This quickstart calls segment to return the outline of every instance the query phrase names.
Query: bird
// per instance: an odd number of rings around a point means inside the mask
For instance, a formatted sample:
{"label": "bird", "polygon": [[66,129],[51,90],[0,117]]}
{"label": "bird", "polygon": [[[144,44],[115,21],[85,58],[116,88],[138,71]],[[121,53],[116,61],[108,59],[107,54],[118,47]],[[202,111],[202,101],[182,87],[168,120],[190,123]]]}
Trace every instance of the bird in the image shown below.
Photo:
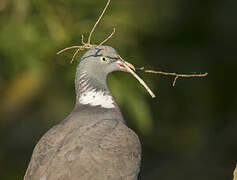
{"label": "bird", "polygon": [[99,48],[91,48],[83,55],[78,63],[75,78],[75,87],[76,101],[75,106],[71,113],[62,121],[54,126],[42,136],[34,148],[31,159],[25,174],[24,180],[137,180],[139,175],[141,160],[141,144],[139,139],[135,132],[128,127],[119,107],[119,106],[107,85],[107,78],[110,73],[116,71],[121,71],[128,72],[124,63],[131,69],[135,70],[133,65],[125,61],[120,60],[119,55],[113,47],[103,45]]}

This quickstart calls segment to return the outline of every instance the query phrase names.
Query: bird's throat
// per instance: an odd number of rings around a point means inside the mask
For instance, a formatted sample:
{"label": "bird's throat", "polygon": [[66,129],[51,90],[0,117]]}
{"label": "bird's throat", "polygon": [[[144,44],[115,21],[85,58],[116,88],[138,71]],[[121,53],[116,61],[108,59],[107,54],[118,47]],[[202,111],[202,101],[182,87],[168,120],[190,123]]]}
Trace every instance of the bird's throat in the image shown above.
{"label": "bird's throat", "polygon": [[76,99],[78,105],[83,105],[96,106],[109,109],[111,108],[115,108],[116,103],[106,84],[106,81],[103,83],[97,81],[88,75],[86,71],[84,71],[79,74],[78,79],[76,79],[75,84],[77,100]]}

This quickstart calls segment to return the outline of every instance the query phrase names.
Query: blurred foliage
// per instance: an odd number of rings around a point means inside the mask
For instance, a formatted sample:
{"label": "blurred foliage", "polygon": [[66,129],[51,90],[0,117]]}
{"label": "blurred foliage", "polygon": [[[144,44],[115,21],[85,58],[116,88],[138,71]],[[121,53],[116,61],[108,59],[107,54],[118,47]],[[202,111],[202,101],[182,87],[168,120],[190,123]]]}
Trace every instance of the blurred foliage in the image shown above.
{"label": "blurred foliage", "polygon": [[[109,85],[120,105],[129,126],[136,131],[140,138],[143,146],[143,158],[140,179],[176,179],[219,180],[232,178],[232,172],[237,160],[237,93],[236,77],[237,57],[236,53],[237,29],[237,1],[229,0],[224,1],[154,0],[147,1],[137,0],[113,0],[111,5],[93,36],[92,41],[97,44],[112,31],[112,27],[116,27],[117,33],[108,44],[116,48],[122,57],[135,65],[160,70],[185,73],[192,72],[209,72],[208,78],[196,79],[179,79],[175,88],[171,87],[172,78],[144,74],[140,74],[158,96],[155,100],[151,98],[134,78],[127,74],[118,72],[110,76]],[[9,180],[22,179],[30,158],[34,146],[42,135],[51,127],[65,118],[70,112],[74,105],[74,74],[77,63],[70,64],[71,51],[56,57],[57,51],[67,46],[80,44],[80,34],[87,36],[106,2],[102,0],[89,1],[85,0],[50,0],[0,0],[0,7],[0,148],[0,179]]]}

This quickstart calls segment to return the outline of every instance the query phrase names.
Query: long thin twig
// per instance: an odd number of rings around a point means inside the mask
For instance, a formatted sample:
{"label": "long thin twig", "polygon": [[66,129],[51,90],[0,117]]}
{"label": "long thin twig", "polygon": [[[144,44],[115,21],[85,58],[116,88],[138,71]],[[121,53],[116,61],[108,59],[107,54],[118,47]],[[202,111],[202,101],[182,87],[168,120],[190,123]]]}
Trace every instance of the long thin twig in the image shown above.
{"label": "long thin twig", "polygon": [[78,49],[82,46],[69,46],[71,47],[67,47],[57,52],[57,56],[58,55],[68,50],[73,49]]}
{"label": "long thin twig", "polygon": [[106,5],[98,19],[94,25],[89,35],[88,40],[89,45],[91,43],[91,39],[92,35],[95,30],[95,29],[99,23],[107,9],[110,3],[110,0],[108,0]]}
{"label": "long thin twig", "polygon": [[87,49],[98,48],[99,48],[113,36],[115,32],[115,28],[113,28],[113,32],[98,45],[92,45],[91,42],[91,38],[95,30],[95,29],[98,25],[107,9],[109,5],[111,0],[108,0],[106,4],[106,5],[103,10],[93,27],[89,34],[88,39],[86,43],[84,41],[84,37],[82,34],[81,43],[83,45],[78,46],[75,46],[67,47],[57,52],[57,54],[60,54],[68,50],[73,49],[77,49],[73,55],[72,60],[71,58],[71,63],[73,62],[76,56],[79,52],[80,51]]}
{"label": "long thin twig", "polygon": [[176,82],[178,78],[185,78],[200,77],[204,77],[208,75],[208,73],[198,74],[183,74],[173,73],[160,71],[148,70],[144,69],[144,67],[139,68],[137,69],[144,71],[142,72],[157,74],[168,76],[173,76],[175,77],[173,81],[172,86],[175,86]]}
{"label": "long thin twig", "polygon": [[113,28],[113,32],[105,39],[98,45],[101,46],[109,40],[115,33],[115,28]]}
{"label": "long thin twig", "polygon": [[151,96],[153,98],[157,97],[155,95],[151,90],[141,78],[130,68],[129,68],[125,62],[123,63],[128,72],[129,72],[138,80],[140,84],[144,86],[144,87],[148,92]]}

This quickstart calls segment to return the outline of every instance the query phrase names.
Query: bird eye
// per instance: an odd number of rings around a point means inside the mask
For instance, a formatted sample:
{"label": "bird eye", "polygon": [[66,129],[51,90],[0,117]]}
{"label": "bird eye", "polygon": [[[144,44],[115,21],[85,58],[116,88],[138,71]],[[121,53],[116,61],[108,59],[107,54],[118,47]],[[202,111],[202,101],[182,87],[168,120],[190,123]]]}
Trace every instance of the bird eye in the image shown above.
{"label": "bird eye", "polygon": [[102,56],[101,59],[102,62],[107,62],[108,60],[106,57]]}

